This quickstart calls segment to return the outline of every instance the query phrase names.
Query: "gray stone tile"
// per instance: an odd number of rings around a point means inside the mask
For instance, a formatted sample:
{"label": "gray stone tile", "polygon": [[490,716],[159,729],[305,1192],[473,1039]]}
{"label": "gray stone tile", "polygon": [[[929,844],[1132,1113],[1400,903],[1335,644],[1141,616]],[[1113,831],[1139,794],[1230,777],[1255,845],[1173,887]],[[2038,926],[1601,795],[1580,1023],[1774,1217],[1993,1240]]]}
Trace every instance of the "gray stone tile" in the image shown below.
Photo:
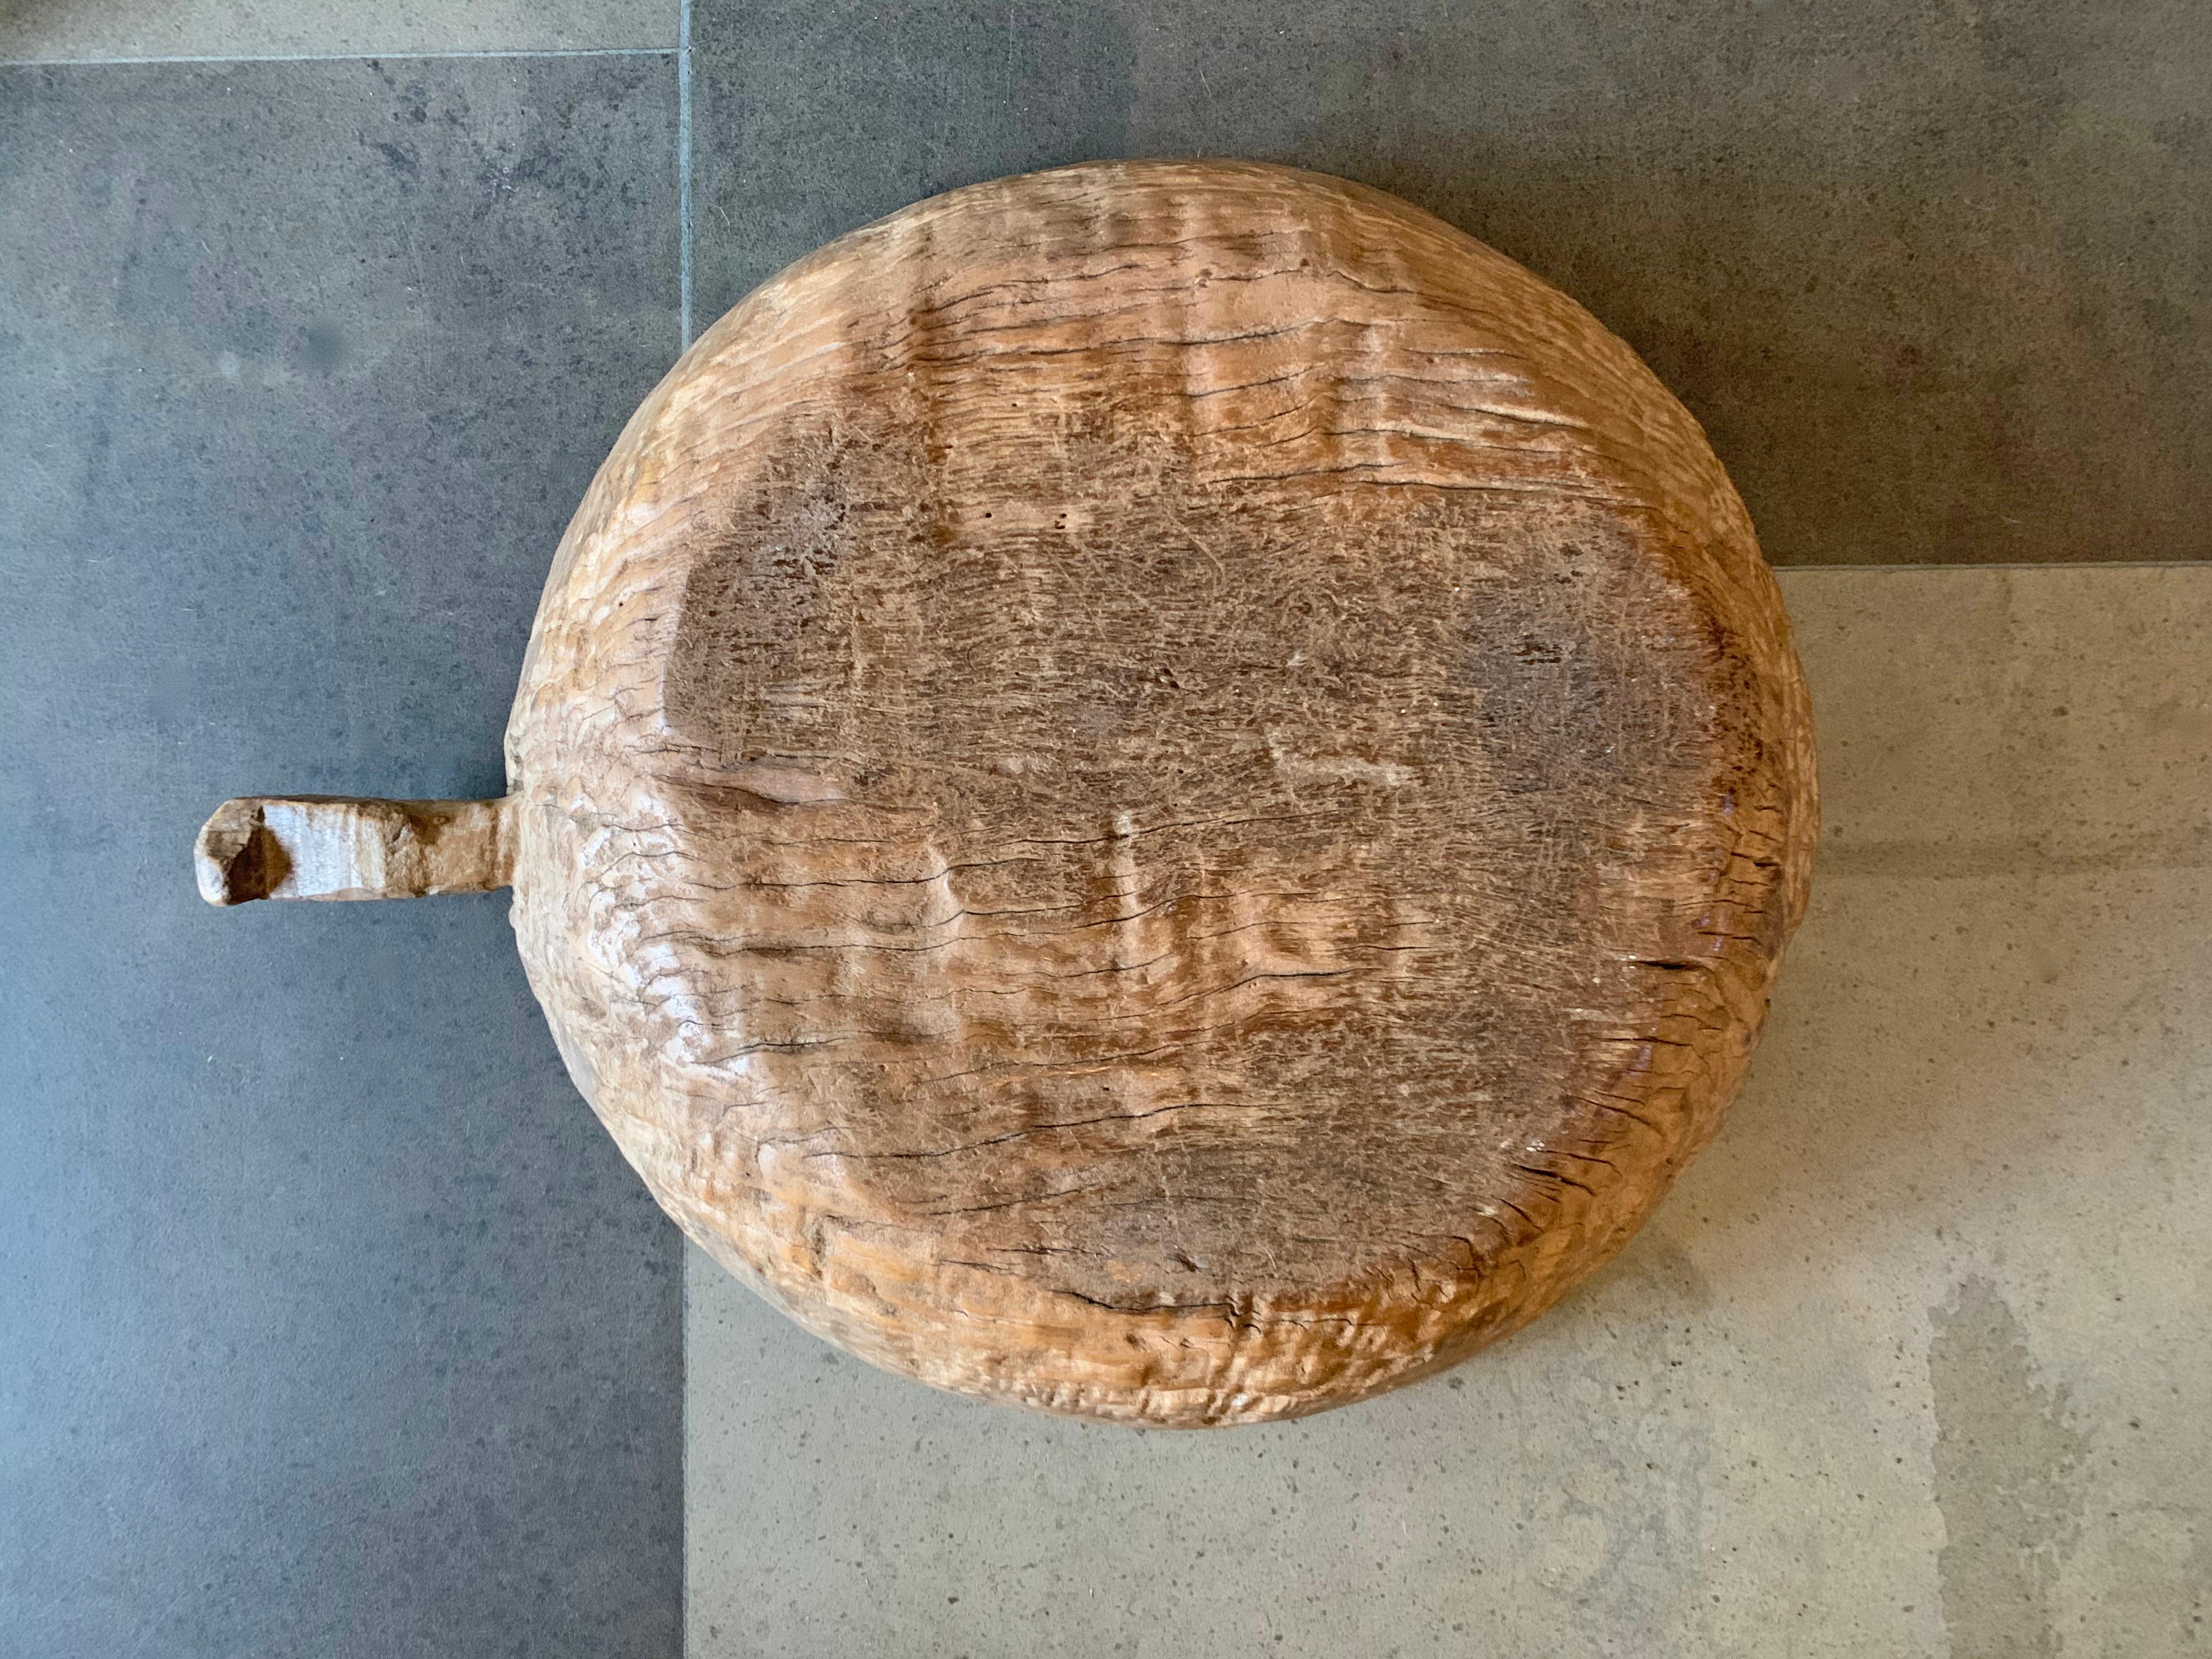
{"label": "gray stone tile", "polygon": [[1752,1082],[1719,1139],[1614,1266],[1530,1329],[1438,1380],[1300,1424],[1180,1436],[1077,1425],[937,1395],[858,1365],[797,1331],[696,1255],[689,1275],[687,1540],[690,1653],[936,1656],[1641,1654],[1659,1659],[2066,1654],[2166,1659],[2201,1650],[2212,1509],[2212,1033],[2202,1014],[2212,953],[2212,701],[2200,664],[2212,617],[2212,570],[2179,569],[1785,573],[1821,726],[1828,837],[1811,915],[1795,947]]}
{"label": "gray stone tile", "polygon": [[2136,5],[2026,0],[1977,7],[1702,0],[1635,6],[1584,0],[1468,7],[1439,0],[1334,0],[1295,9],[1210,0],[1126,0],[1014,9],[973,0],[882,8],[857,0],[702,0],[696,13],[699,316],[711,320],[754,283],[823,240],[927,193],[1007,172],[1109,155],[1229,154],[1303,164],[1398,191],[1519,258],[1575,295],[1632,343],[1708,426],[1779,563],[2205,559],[2212,549],[2212,200],[2200,185],[2212,153],[2212,9],[2176,0]]}
{"label": "gray stone tile", "polygon": [[191,57],[236,58],[275,55],[674,48],[679,37],[680,0],[324,0],[274,4],[257,0],[0,0],[0,62]]}
{"label": "gray stone tile", "polygon": [[199,820],[227,794],[282,790],[432,796],[498,793],[502,722],[550,553],[600,456],[677,349],[673,64],[663,57],[0,70],[0,864],[11,927],[0,1022],[0,1650],[27,1655],[666,1655],[678,1640],[681,1287],[676,1238],[568,1082],[522,976],[497,895],[404,904],[204,907],[194,895],[189,848]]}

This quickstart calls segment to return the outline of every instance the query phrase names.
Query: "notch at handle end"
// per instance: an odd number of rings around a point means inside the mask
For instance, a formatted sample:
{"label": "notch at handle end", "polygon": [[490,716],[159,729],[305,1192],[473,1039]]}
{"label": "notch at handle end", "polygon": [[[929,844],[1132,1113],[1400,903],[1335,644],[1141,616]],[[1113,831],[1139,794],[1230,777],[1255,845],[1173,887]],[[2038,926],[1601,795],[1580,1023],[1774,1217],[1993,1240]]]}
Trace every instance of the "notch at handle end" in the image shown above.
{"label": "notch at handle end", "polygon": [[227,906],[266,898],[344,900],[398,898],[488,890],[508,884],[514,866],[511,800],[410,801],[331,797],[249,798],[230,799],[216,810],[199,832],[193,852],[199,893],[210,904]]}

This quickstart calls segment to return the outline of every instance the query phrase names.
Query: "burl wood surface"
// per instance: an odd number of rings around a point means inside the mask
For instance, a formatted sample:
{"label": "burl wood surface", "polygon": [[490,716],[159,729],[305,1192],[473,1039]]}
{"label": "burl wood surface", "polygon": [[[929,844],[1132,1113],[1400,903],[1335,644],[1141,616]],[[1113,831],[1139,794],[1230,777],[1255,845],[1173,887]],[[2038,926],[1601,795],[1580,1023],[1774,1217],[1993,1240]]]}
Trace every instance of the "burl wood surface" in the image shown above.
{"label": "burl wood surface", "polygon": [[1694,422],[1618,339],[1522,268],[1395,198],[1319,176],[1248,164],[1100,163],[956,191],[844,238],[773,279],[708,331],[637,413],[592,487],[555,560],[509,727],[503,803],[234,801],[203,833],[201,879],[211,899],[436,892],[512,882],[521,953],[576,1082],[665,1207],[715,1257],[807,1327],[876,1363],[933,1383],[1060,1412],[1166,1426],[1258,1421],[1345,1403],[1444,1366],[1534,1316],[1619,1248],[1711,1133],[1739,1079],[1806,892],[1815,821],[1808,714],[1781,605],[1741,504]]}
{"label": "burl wood surface", "polygon": [[872,1361],[933,1383],[1063,1412],[1158,1425],[1264,1420],[1346,1402],[1445,1365],[1534,1316],[1619,1248],[1713,1130],[1741,1072],[1806,890],[1814,818],[1808,711],[1781,605],[1740,502],[1694,422],[1618,339],[1523,269],[1394,198],[1311,174],[1238,164],[1107,163],[1000,181],[932,199],[822,249],[759,289],[702,337],[634,418],[574,519],[551,574],[509,730],[518,937],[574,1076],[658,1197],[697,1243],[805,1325]]}

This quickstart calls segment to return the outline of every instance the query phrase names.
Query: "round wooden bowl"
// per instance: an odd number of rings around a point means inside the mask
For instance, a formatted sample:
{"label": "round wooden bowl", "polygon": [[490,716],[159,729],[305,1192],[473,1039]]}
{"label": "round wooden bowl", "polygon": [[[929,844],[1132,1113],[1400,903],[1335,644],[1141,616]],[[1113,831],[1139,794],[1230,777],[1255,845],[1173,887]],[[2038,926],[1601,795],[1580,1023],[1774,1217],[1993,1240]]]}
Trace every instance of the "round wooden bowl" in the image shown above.
{"label": "round wooden bowl", "polygon": [[497,804],[234,801],[203,834],[202,883],[214,899],[447,890],[513,880],[518,943],[574,1079],[659,1200],[698,1244],[809,1329],[878,1364],[937,1385],[1067,1413],[1164,1426],[1267,1420],[1346,1403],[1437,1370],[1531,1318],[1618,1249],[1712,1133],[1741,1073],[1807,890],[1815,821],[1809,715],[1782,606],[1740,501],[1694,422],[1619,339],[1522,268],[1396,198],[1316,174],[1240,163],[1110,162],[1001,180],[936,197],[838,240],[765,283],[696,343],[632,419],[569,527],[546,588],[507,738],[511,795]]}

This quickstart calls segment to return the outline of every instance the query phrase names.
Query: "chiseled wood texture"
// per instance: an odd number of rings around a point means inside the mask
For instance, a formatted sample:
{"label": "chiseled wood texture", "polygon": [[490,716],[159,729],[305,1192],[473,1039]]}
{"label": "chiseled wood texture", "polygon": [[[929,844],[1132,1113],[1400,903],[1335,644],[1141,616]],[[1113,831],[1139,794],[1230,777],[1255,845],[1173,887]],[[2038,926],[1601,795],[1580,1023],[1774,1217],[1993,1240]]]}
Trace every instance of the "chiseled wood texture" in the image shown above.
{"label": "chiseled wood texture", "polygon": [[1621,342],[1522,268],[1394,198],[1326,178],[1254,164],[1097,163],[957,190],[845,237],[775,277],[708,331],[635,416],[587,495],[556,556],[508,730],[517,933],[573,1075],[659,1200],[699,1244],[798,1321],[871,1361],[935,1384],[1065,1413],[1165,1426],[1257,1421],[1340,1405],[1445,1366],[1533,1316],[1619,1248],[1711,1133],[1738,1081],[1808,883],[1815,816],[1808,714],[1781,605],[1741,504],[1695,423]]}
{"label": "chiseled wood texture", "polygon": [[204,824],[195,844],[196,878],[200,893],[210,904],[228,905],[269,898],[357,900],[421,896],[490,890],[509,884],[513,855],[508,801],[408,800],[305,796],[284,798],[248,797],[228,800]]}

